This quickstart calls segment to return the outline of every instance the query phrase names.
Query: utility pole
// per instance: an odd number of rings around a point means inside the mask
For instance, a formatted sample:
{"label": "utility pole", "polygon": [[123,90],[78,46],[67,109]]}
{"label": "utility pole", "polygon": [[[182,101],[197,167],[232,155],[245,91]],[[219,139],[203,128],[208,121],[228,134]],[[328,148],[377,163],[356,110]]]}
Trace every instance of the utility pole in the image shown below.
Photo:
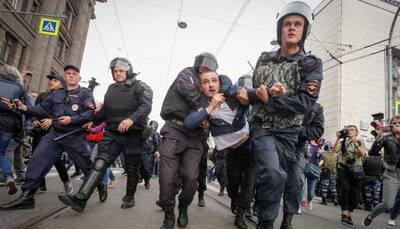
{"label": "utility pole", "polygon": [[392,45],[392,40],[394,27],[396,23],[398,16],[400,12],[400,7],[398,7],[397,11],[392,22],[392,23],[389,34],[389,38],[387,48],[387,88],[386,97],[387,95],[386,112],[387,119],[389,122],[392,116],[393,104],[393,92],[392,94],[393,86],[393,66]]}

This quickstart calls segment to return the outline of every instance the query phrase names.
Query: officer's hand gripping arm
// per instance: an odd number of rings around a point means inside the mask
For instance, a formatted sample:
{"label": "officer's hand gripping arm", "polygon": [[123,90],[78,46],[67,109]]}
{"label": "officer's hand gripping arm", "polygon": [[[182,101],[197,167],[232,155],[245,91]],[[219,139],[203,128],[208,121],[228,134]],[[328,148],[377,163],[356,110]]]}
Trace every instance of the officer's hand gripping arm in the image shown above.
{"label": "officer's hand gripping arm", "polygon": [[267,111],[274,112],[285,112],[297,114],[305,114],[317,100],[319,95],[319,91],[321,86],[322,76],[322,65],[321,60],[312,57],[308,57],[301,63],[299,68],[299,72],[301,76],[300,88],[298,93],[285,95],[271,98],[266,105]]}

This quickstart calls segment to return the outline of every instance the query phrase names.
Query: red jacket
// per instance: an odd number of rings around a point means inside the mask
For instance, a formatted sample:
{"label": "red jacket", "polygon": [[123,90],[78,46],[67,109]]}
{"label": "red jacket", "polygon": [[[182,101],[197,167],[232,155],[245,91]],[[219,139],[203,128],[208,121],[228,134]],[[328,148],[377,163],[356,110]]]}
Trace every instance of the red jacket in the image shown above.
{"label": "red jacket", "polygon": [[96,143],[100,142],[104,135],[104,131],[101,131],[97,133],[93,133],[91,132],[86,135],[86,140],[90,142],[96,142]]}

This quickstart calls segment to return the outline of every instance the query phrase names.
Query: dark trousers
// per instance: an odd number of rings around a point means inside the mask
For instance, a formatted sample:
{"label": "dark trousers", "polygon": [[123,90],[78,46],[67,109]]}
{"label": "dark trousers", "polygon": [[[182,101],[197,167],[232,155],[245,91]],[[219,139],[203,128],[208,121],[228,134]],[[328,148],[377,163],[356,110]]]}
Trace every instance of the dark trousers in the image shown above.
{"label": "dark trousers", "polygon": [[150,154],[146,152],[143,152],[141,155],[141,159],[140,174],[143,179],[150,179],[152,175],[152,168],[153,164],[152,159]]}
{"label": "dark trousers", "polygon": [[160,186],[160,203],[164,211],[170,211],[174,209],[175,205],[175,198],[177,187],[177,182],[182,178],[183,181],[182,190],[179,196],[179,207],[187,207],[192,201],[195,193],[198,187],[198,181],[199,165],[203,151],[204,153],[202,136],[193,134],[187,133],[184,127],[174,123],[167,121],[161,130],[161,134],[163,139],[159,148],[160,156],[160,176],[159,180]]}
{"label": "dark trousers", "polygon": [[250,147],[250,140],[248,140],[239,147],[235,149],[228,149],[228,152],[226,161],[228,186],[227,187],[228,195],[235,204],[237,206],[243,209],[249,209],[253,198],[256,180],[256,168],[255,157],[254,153]]}
{"label": "dark trousers", "polygon": [[90,155],[86,148],[85,135],[83,134],[72,135],[56,141],[52,140],[57,137],[63,134],[51,130],[49,133],[44,136],[34,151],[31,159],[27,166],[25,182],[21,187],[22,190],[26,190],[36,188],[38,188],[40,183],[56,161],[60,159],[62,153],[65,151],[83,171],[86,175],[92,166],[92,162],[90,159]]}
{"label": "dark trousers", "polygon": [[293,182],[298,182],[289,174],[295,173],[296,165],[295,145],[297,142],[298,132],[298,128],[294,127],[280,130],[272,130],[259,127],[255,127],[252,132],[252,136],[254,151],[256,156],[257,170],[258,174],[256,188],[256,200],[258,208],[258,217],[260,221],[271,221],[276,219],[278,215],[280,202],[283,193],[287,184],[291,184]]}
{"label": "dark trousers", "polygon": [[358,180],[353,176],[349,170],[341,168],[338,168],[337,171],[338,194],[338,201],[341,207],[342,212],[343,211],[348,211],[353,212],[353,211],[356,207],[357,206],[360,193],[360,185]]}
{"label": "dark trousers", "polygon": [[215,175],[220,185],[221,189],[226,187],[227,179],[226,159],[228,150],[226,149],[218,151],[217,152],[216,156],[215,171]]}
{"label": "dark trousers", "polygon": [[113,163],[122,151],[125,161],[125,169],[127,176],[126,195],[131,196],[135,194],[137,185],[139,180],[139,171],[141,162],[142,142],[142,132],[140,131],[122,134],[115,132],[111,132],[106,130],[105,134],[103,138],[100,142],[98,146],[98,154],[95,160],[104,160],[108,165],[104,167],[102,172],[105,173],[106,169]]}
{"label": "dark trousers", "polygon": [[201,157],[201,159],[199,165],[198,184],[199,182],[198,190],[197,190],[200,194],[200,192],[204,193],[207,189],[206,181],[207,173],[207,162],[208,150],[208,146],[205,142],[204,147],[204,151]]}
{"label": "dark trousers", "polygon": [[[55,167],[59,175],[61,181],[64,183],[70,180],[69,179],[69,178],[65,165],[61,159],[61,156],[54,164]],[[36,136],[33,138],[32,145],[32,152],[34,152],[36,148],[39,144],[41,140],[42,136]],[[45,177],[43,177],[39,185],[41,187],[46,187],[46,182]]]}

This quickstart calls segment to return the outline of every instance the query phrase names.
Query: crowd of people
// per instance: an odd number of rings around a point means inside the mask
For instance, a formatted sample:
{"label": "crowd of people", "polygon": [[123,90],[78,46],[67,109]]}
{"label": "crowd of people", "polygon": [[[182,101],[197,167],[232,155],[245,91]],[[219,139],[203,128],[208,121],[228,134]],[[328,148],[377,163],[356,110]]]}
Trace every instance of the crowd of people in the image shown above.
{"label": "crowd of people", "polygon": [[[193,65],[182,70],[170,86],[163,101],[160,117],[165,121],[159,134],[157,121],[149,121],[149,115],[152,109],[153,91],[146,83],[138,79],[129,60],[121,57],[113,59],[109,66],[114,83],[110,84],[101,104],[95,104],[91,89],[80,87],[80,69],[73,65],[65,65],[63,75],[49,75],[48,90],[34,98],[33,94],[24,92],[23,77],[14,66],[4,65],[0,67],[1,102],[0,107],[0,166],[9,195],[16,194],[17,188],[12,168],[16,170],[18,182],[22,181],[20,197],[0,205],[2,211],[31,208],[35,206],[35,192],[46,190],[45,177],[54,164],[66,193],[57,197],[61,202],[78,212],[83,212],[92,193],[97,189],[100,203],[107,200],[107,186],[113,177],[111,167],[117,158],[123,158],[124,170],[127,176],[125,194],[122,198],[121,209],[127,209],[135,206],[135,194],[138,183],[143,179],[146,189],[150,189],[150,179],[155,173],[159,178],[159,198],[156,204],[165,212],[161,229],[173,229],[176,221],[178,226],[184,228],[189,224],[188,208],[198,191],[198,207],[205,207],[204,194],[206,188],[207,158],[213,156],[215,165],[215,175],[221,187],[219,195],[223,196],[226,189],[231,202],[231,210],[235,217],[233,224],[240,229],[248,228],[244,217],[252,212],[258,217],[257,229],[272,229],[280,211],[280,204],[283,197],[281,229],[292,229],[292,218],[304,208],[313,210],[313,198],[316,193],[322,197],[321,204],[326,205],[330,202],[341,207],[341,220],[343,224],[353,225],[352,213],[363,201],[365,209],[372,211],[363,221],[363,226],[369,226],[379,214],[393,208],[390,223],[392,225],[400,207],[400,184],[399,159],[400,117],[396,116],[391,120],[391,130],[385,132],[380,130],[370,151],[358,137],[358,128],[354,125],[348,125],[342,130],[337,132],[337,139],[333,143],[322,138],[324,131],[323,107],[317,103],[323,78],[322,63],[320,59],[304,50],[304,42],[310,33],[313,17],[311,8],[305,3],[296,1],[286,5],[277,16],[277,39],[280,50],[261,53],[254,70],[253,76],[242,76],[235,85],[228,76],[218,73],[218,62],[213,54],[205,52],[196,56]],[[32,152],[25,170],[16,164],[18,157],[14,157],[14,166],[7,155],[7,151],[22,152],[26,135],[32,139]],[[65,154],[84,175],[83,181],[75,194],[63,159]],[[178,193],[178,217],[175,216],[176,197]]]}

